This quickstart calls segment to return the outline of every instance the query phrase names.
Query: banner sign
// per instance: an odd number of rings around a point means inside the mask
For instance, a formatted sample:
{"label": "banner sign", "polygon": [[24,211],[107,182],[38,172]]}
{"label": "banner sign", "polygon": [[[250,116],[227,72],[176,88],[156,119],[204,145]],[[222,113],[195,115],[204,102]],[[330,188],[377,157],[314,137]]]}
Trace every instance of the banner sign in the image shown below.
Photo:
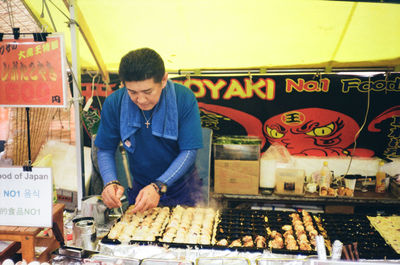
{"label": "banner sign", "polygon": [[53,34],[47,37],[47,41],[43,42],[36,42],[31,38],[25,38],[16,40],[12,39],[4,39],[0,43],[0,106],[9,107],[67,107],[67,84],[65,62],[64,40],[63,35]]}
{"label": "banner sign", "polygon": [[37,168],[33,167],[31,171],[25,171],[21,167],[17,168],[0,168],[0,225],[20,226],[41,227],[52,227],[52,179],[51,168]]}
{"label": "banner sign", "polygon": [[[400,74],[394,74],[365,77],[356,75],[314,74],[296,75],[267,75],[241,76],[196,76],[173,78],[175,82],[181,83],[192,89],[198,100],[201,116],[202,126],[212,129],[214,136],[229,135],[249,135],[261,138],[263,152],[273,143],[283,144],[292,155],[329,157],[355,155],[363,157],[374,157],[391,158],[400,157]],[[94,84],[95,94],[105,97],[106,92],[104,84]],[[86,94],[90,96],[92,88],[91,78],[84,84],[85,77],[82,77],[82,89],[87,88]],[[117,89],[119,84],[118,78],[115,74],[112,78],[112,89]]]}

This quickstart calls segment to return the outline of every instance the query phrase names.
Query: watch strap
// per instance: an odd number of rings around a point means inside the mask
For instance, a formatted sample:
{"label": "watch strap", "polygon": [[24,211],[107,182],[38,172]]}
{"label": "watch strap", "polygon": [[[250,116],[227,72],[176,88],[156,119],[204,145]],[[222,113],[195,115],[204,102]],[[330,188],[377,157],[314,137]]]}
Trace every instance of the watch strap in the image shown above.
{"label": "watch strap", "polygon": [[166,193],[167,189],[167,185],[164,183],[160,181],[154,181],[156,182],[152,182],[157,186],[158,190],[156,189],[159,194],[162,195]]}

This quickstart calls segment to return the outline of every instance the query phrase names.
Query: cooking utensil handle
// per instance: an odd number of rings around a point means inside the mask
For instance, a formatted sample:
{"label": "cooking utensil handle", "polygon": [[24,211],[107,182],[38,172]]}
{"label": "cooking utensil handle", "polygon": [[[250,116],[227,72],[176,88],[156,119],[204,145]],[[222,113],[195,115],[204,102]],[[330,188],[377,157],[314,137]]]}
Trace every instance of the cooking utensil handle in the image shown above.
{"label": "cooking utensil handle", "polygon": [[126,151],[121,143],[119,146],[119,150],[121,154],[122,158],[122,162],[126,178],[127,182],[129,188],[132,189],[133,186],[132,183],[129,167],[128,160],[127,156]]}
{"label": "cooking utensil handle", "polygon": [[64,238],[57,223],[55,222],[53,222],[53,224],[52,229],[56,239],[60,244],[61,248],[62,247],[65,245],[64,240]]}

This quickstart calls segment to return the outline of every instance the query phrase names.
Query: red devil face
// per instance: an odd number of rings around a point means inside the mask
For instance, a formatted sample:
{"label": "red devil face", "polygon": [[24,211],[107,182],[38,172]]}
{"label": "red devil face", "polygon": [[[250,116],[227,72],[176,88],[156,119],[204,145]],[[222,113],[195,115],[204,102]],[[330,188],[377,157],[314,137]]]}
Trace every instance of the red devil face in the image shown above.
{"label": "red devil face", "polygon": [[358,124],[350,117],[339,112],[317,108],[307,108],[291,111],[277,115],[269,119],[264,123],[263,130],[265,136],[271,144],[276,143],[283,144],[289,151],[292,155],[314,155],[318,156],[325,155],[346,155],[345,149],[354,142],[354,137],[359,128]]}

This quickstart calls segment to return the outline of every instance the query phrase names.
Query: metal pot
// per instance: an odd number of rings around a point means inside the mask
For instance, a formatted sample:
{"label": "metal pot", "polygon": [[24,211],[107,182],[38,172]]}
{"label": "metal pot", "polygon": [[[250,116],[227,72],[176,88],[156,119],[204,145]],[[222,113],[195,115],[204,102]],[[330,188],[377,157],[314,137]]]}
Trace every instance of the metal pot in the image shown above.
{"label": "metal pot", "polygon": [[73,220],[73,241],[75,246],[86,250],[95,250],[96,248],[96,229],[95,222],[93,217],[81,217]]}

